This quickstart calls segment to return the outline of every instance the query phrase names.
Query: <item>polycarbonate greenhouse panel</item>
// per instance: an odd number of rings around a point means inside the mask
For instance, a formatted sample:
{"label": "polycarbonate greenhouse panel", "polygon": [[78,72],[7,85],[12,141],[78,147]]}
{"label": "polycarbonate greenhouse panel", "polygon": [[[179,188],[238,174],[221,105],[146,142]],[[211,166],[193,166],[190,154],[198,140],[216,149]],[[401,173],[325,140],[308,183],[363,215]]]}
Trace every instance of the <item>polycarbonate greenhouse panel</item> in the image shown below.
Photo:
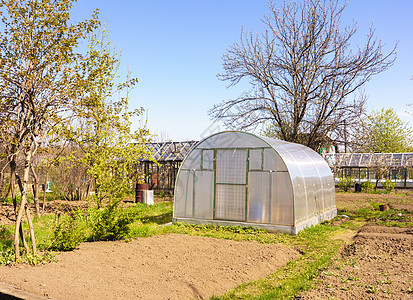
{"label": "polycarbonate greenhouse panel", "polygon": [[200,170],[201,168],[201,163],[202,151],[199,149],[195,148],[189,153],[191,154],[187,156],[183,162],[181,169],[188,170]]}
{"label": "polycarbonate greenhouse panel", "polygon": [[257,139],[255,135],[250,134],[242,132],[232,132],[229,134],[219,134],[213,135],[206,139],[200,142],[197,148],[203,149],[236,148],[257,148],[268,147],[268,144],[263,141],[264,140]]}
{"label": "polycarbonate greenhouse panel", "polygon": [[[254,226],[294,234],[308,226],[314,225],[326,219],[330,219],[336,215],[334,188],[334,179],[327,163],[319,154],[304,146],[273,139],[260,137],[248,133],[238,132],[223,132],[211,136],[198,143],[196,147],[187,155],[178,173],[175,194],[174,221],[194,222],[202,224],[210,223],[228,226],[233,225]],[[329,157],[333,164],[338,157]],[[365,158],[361,154],[356,160],[360,161]],[[340,160],[348,157],[341,155]]]}
{"label": "polycarbonate greenhouse panel", "polygon": [[193,173],[195,172],[191,171],[181,170],[176,184],[175,193],[174,212],[174,216],[181,217],[192,217],[193,190],[193,184],[194,178]]}
{"label": "polycarbonate greenhouse panel", "polygon": [[214,150],[203,150],[202,153],[202,169],[205,170],[213,170],[214,166]]}
{"label": "polycarbonate greenhouse panel", "polygon": [[280,158],[275,151],[271,148],[267,149],[264,149],[264,170],[268,171],[277,169],[277,160],[280,160]]}
{"label": "polycarbonate greenhouse panel", "polygon": [[270,172],[256,172],[252,171],[254,172],[249,172],[248,207],[248,217],[247,221],[251,222],[264,223],[270,223],[270,207],[271,203],[270,198],[271,194],[270,187]]}
{"label": "polycarbonate greenhouse panel", "polygon": [[246,184],[247,151],[238,149],[232,149],[230,150],[217,150],[216,175],[217,176],[216,183],[237,184]]}
{"label": "polycarbonate greenhouse panel", "polygon": [[193,217],[198,218],[213,219],[214,194],[214,171],[195,171],[195,193],[194,206]]}
{"label": "polycarbonate greenhouse panel", "polygon": [[215,219],[221,219],[237,221],[245,221],[246,217],[245,209],[246,207],[246,185],[224,185],[220,184],[216,186],[216,194]]}
{"label": "polycarbonate greenhouse panel", "polygon": [[293,194],[291,182],[288,172],[272,172],[271,175],[271,180],[272,184],[271,193],[272,197],[271,204],[271,224],[288,225],[293,225]]}
{"label": "polycarbonate greenhouse panel", "polygon": [[251,149],[249,155],[250,153],[249,160],[249,170],[262,170],[262,163],[263,149]]}

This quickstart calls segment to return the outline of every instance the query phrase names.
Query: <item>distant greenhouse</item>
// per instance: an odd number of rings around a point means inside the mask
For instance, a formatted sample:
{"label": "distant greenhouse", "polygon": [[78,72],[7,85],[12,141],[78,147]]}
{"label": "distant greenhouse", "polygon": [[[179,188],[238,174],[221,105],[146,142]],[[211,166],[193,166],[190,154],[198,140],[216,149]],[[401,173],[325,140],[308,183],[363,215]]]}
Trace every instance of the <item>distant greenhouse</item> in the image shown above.
{"label": "distant greenhouse", "polygon": [[413,188],[413,153],[336,153],[334,154],[325,154],[324,157],[333,171],[337,182],[338,178],[346,177],[350,177],[359,182],[367,181],[386,180],[391,180],[396,183],[396,186],[400,188]]}
{"label": "distant greenhouse", "polygon": [[139,173],[143,175],[143,183],[147,183],[150,189],[166,191],[172,191],[173,190],[178,170],[184,158],[195,145],[196,145],[197,141],[189,141],[175,142],[170,141],[166,142],[159,142],[149,143],[146,145],[148,149],[152,154],[152,158],[158,162],[154,163],[152,159],[142,159],[137,165]]}
{"label": "distant greenhouse", "polygon": [[179,170],[175,187],[173,221],[201,224],[236,225],[257,227],[269,230],[294,234],[305,228],[336,216],[334,181],[331,171],[325,160],[317,153],[302,145],[258,136],[243,132],[228,131],[215,134],[199,142],[189,153],[184,160]]}

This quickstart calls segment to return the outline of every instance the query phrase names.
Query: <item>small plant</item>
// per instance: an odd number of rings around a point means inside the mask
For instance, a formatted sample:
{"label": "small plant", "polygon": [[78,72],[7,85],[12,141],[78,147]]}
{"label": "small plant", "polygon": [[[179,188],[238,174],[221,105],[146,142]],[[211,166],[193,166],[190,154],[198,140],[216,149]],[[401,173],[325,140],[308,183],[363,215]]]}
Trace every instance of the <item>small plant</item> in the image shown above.
{"label": "small plant", "polygon": [[77,224],[76,219],[76,214],[72,213],[69,213],[61,219],[59,214],[58,217],[58,223],[54,230],[54,238],[51,245],[49,249],[53,250],[62,251],[69,251],[73,250],[85,240],[85,237],[81,229]]}
{"label": "small plant", "polygon": [[48,252],[44,252],[46,253],[34,254],[36,255],[30,254],[29,254],[22,256],[22,262],[29,264],[33,266],[40,265],[51,262],[55,260],[55,255]]}
{"label": "small plant", "polygon": [[374,286],[370,285],[369,289],[365,292],[370,293],[374,294],[377,293],[377,288]]}
{"label": "small plant", "polygon": [[340,188],[345,192],[347,192],[352,188],[350,187],[354,186],[355,180],[354,180],[350,177],[341,177],[339,181],[338,186]]}
{"label": "small plant", "polygon": [[99,211],[98,217],[94,221],[92,225],[92,239],[96,241],[97,240],[115,240],[124,239],[128,238],[130,231],[129,224],[133,223],[133,218],[124,210],[118,209],[119,202],[115,202],[105,207],[102,211]]}
{"label": "small plant", "polygon": [[390,193],[391,192],[395,189],[396,184],[392,182],[390,181],[392,180],[387,179],[387,180],[383,182],[383,189],[385,189],[386,193]]}
{"label": "small plant", "polygon": [[374,183],[370,181],[365,181],[367,182],[363,182],[362,185],[363,191],[367,193],[371,193],[375,189],[375,185]]}
{"label": "small plant", "polygon": [[14,251],[10,248],[8,249],[4,249],[4,250],[0,252],[0,265],[9,265],[14,263],[15,262],[15,258]]}

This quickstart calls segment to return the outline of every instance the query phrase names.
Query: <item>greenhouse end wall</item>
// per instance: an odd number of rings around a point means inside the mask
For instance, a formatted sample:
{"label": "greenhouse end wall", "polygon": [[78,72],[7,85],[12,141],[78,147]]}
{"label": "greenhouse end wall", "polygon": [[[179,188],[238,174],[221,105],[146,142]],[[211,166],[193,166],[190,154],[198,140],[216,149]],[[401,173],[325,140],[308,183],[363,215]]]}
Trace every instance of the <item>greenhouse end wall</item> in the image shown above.
{"label": "greenhouse end wall", "polygon": [[278,231],[294,234],[306,227],[334,217],[336,213],[334,194],[334,181],[329,168],[322,157],[304,146],[256,136],[248,133],[231,131],[216,134],[200,142],[187,156],[182,164],[178,174],[175,189],[174,214],[173,221],[201,224],[234,225],[258,227],[273,231]]}

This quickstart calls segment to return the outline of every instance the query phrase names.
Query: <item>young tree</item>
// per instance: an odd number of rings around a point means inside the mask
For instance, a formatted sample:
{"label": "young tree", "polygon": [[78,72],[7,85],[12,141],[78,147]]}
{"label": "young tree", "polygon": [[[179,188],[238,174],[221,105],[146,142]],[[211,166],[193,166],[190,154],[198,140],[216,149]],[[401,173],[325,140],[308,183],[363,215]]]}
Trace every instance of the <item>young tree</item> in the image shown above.
{"label": "young tree", "polygon": [[341,30],[341,16],[347,4],[340,6],[340,0],[325,1],[321,0],[306,0],[302,1],[287,1],[277,7],[275,3],[269,3],[270,14],[262,20],[266,28],[265,33],[257,34],[242,31],[240,42],[232,45],[222,56],[224,72],[217,77],[233,86],[246,78],[252,86],[251,91],[235,99],[226,100],[212,108],[209,113],[215,119],[224,119],[227,126],[243,129],[254,128],[260,124],[272,127],[273,135],[287,141],[304,143],[311,148],[317,148],[319,140],[338,141],[342,142],[345,134],[350,127],[358,124],[359,116],[363,113],[365,98],[356,92],[373,76],[389,68],[393,63],[396,55],[395,48],[387,54],[382,53],[383,44],[375,38],[374,30],[370,29],[365,45],[357,47],[350,42],[358,30],[356,22]]}
{"label": "young tree", "polygon": [[[129,112],[128,102],[130,89],[137,83],[137,78],[128,78],[124,83],[116,84],[117,72],[119,64],[118,56],[110,47],[106,31],[94,31],[89,40],[89,50],[86,56],[87,63],[81,64],[79,72],[85,75],[80,83],[84,91],[73,105],[74,117],[69,125],[63,128],[64,133],[68,140],[78,147],[72,154],[71,161],[81,163],[86,169],[88,174],[93,178],[95,190],[94,197],[99,207],[105,205],[104,200],[109,200],[108,205],[117,206],[118,202],[124,198],[125,194],[137,180],[136,164],[139,159],[145,157],[151,157],[146,145],[150,140],[150,136],[145,124],[141,123],[138,130],[133,131],[131,127],[132,123],[131,118],[136,117],[142,117],[143,108]],[[79,149],[82,155],[78,155]]]}
{"label": "young tree", "polygon": [[407,123],[402,121],[395,111],[391,108],[387,109],[383,108],[381,111],[375,111],[362,122],[356,135],[355,142],[355,151],[361,152],[382,153],[386,153],[409,152],[413,150],[413,130]]}
{"label": "young tree", "polygon": [[9,158],[12,183],[16,173],[15,166],[16,157],[20,154],[24,157],[24,166],[22,174],[17,174],[21,180],[21,201],[17,216],[14,243],[16,260],[20,259],[19,242],[19,230],[23,215],[25,210],[29,226],[33,252],[36,253],[36,244],[29,210],[27,204],[28,183],[31,161],[48,130],[55,125],[69,108],[79,91],[74,89],[78,86],[79,75],[75,70],[76,63],[83,60],[82,54],[76,52],[79,42],[99,25],[96,13],[91,19],[75,24],[69,24],[69,11],[74,0],[1,0],[0,7],[4,29],[0,36],[0,130],[7,133],[2,136],[10,147]]}

